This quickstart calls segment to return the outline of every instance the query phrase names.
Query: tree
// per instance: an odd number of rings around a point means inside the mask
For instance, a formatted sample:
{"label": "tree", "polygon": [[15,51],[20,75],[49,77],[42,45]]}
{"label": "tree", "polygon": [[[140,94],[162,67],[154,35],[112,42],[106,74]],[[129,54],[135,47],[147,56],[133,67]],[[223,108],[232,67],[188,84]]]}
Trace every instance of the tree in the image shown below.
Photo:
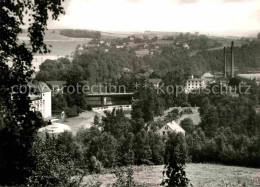
{"label": "tree", "polygon": [[260,31],[257,36],[257,37],[260,41]]}
{"label": "tree", "polygon": [[67,85],[66,93],[67,101],[69,107],[73,107],[75,105],[83,109],[85,109],[87,105],[83,88],[84,85],[83,80],[83,70],[81,66],[77,65],[73,65],[68,71],[66,83]]}
{"label": "tree", "polygon": [[[14,95],[11,95],[12,89],[15,85],[19,91],[21,87],[28,88],[27,84],[30,80],[33,72],[32,65],[32,61],[34,53],[45,53],[50,52],[43,40],[49,15],[51,15],[54,20],[58,19],[59,14],[64,13],[61,4],[63,0],[52,1],[6,0],[0,1],[0,49],[1,53],[0,58],[0,80],[1,84],[0,91],[0,116],[3,116],[3,127],[0,133],[0,154],[1,159],[0,168],[0,185],[23,185],[30,172],[34,167],[33,161],[30,152],[33,143],[38,129],[42,124],[41,117],[30,110],[30,102],[27,97],[28,97],[29,88],[25,92],[18,92]],[[28,15],[29,26],[27,30],[30,41],[26,44],[18,40],[18,35],[23,32],[22,27],[24,24],[24,14]],[[12,62],[9,68],[8,62]]]}
{"label": "tree", "polygon": [[186,80],[188,79],[188,74],[189,74],[188,70],[186,71],[179,69],[180,70],[175,70],[167,73],[165,77],[163,79],[164,84],[165,82],[164,89],[164,94],[163,94],[165,101],[166,105],[166,109],[167,108],[174,106],[179,106],[184,102],[186,102],[186,95],[184,92],[184,88],[186,84]]}
{"label": "tree", "polygon": [[79,176],[84,174],[83,170],[78,170],[76,164],[81,164],[81,155],[79,151],[79,147],[75,143],[71,133],[64,132],[56,137],[48,134],[47,133],[45,138],[37,138],[32,148],[32,154],[37,158],[35,159],[36,169],[32,173],[28,180],[28,184],[31,186],[78,186],[81,181],[78,178]]}
{"label": "tree", "polygon": [[194,131],[195,127],[193,122],[190,118],[186,118],[180,122],[180,126],[188,133],[192,133]]}
{"label": "tree", "polygon": [[188,178],[186,177],[186,173],[184,169],[187,155],[187,147],[184,136],[180,133],[170,133],[168,137],[169,138],[166,143],[165,154],[165,167],[167,170],[163,172],[168,178],[169,179],[165,179],[162,181],[162,185],[168,184],[169,187],[173,187],[184,186],[182,187],[188,186]]}
{"label": "tree", "polygon": [[63,95],[64,94],[59,93],[57,94],[52,97],[52,108],[53,110],[57,110],[61,111],[65,110],[66,106],[67,108],[67,103]]}

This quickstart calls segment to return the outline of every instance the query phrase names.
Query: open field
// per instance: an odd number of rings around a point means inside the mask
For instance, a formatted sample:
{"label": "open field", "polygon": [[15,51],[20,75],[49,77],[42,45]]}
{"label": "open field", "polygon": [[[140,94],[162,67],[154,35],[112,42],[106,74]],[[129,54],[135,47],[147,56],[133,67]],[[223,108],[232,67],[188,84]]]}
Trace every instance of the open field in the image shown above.
{"label": "open field", "polygon": [[[74,38],[63,36],[59,34],[59,30],[55,30],[55,32],[54,34],[53,32],[54,30],[47,30],[44,39],[47,45],[51,45],[51,53],[45,55],[58,56],[63,56],[70,55],[75,49],[78,44],[88,43],[91,39],[92,38]],[[27,33],[23,33],[18,37],[22,40],[26,42],[30,39],[27,37]],[[36,56],[45,56],[41,54],[40,54]]]}
{"label": "open field", "polygon": [[[192,164],[187,164],[186,170],[187,176],[192,186],[199,187],[234,186],[246,186],[251,187],[260,185],[260,169],[241,167],[231,166],[227,166],[211,164],[196,164],[190,163]],[[138,183],[144,183],[152,187],[159,186],[163,178],[162,174],[163,168],[162,164],[159,166],[133,166],[134,173],[133,176],[134,180]],[[110,174],[96,175],[85,176],[82,185],[87,183],[90,180],[102,182],[102,186],[106,186],[115,182],[115,174]]]}

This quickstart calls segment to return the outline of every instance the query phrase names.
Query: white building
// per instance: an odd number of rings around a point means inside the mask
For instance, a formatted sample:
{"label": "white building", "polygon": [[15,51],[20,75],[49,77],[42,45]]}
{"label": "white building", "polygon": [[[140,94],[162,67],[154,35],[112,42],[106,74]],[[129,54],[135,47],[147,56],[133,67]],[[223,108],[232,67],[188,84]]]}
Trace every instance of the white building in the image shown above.
{"label": "white building", "polygon": [[186,83],[186,93],[188,93],[192,90],[206,88],[206,83],[205,79],[195,78],[194,79],[192,75],[191,79],[188,79]]}
{"label": "white building", "polygon": [[156,132],[162,136],[165,136],[166,135],[170,132],[183,133],[185,136],[185,130],[178,124],[173,119],[173,121],[166,124]]}
{"label": "white building", "polygon": [[153,84],[154,88],[158,88],[160,83],[162,80],[160,79],[149,79],[149,83]]}
{"label": "white building", "polygon": [[33,81],[29,83],[30,92],[29,96],[32,103],[31,108],[32,110],[41,112],[41,113],[44,119],[53,117],[52,116],[52,111],[51,94],[51,90],[47,85],[46,83],[38,81]]}

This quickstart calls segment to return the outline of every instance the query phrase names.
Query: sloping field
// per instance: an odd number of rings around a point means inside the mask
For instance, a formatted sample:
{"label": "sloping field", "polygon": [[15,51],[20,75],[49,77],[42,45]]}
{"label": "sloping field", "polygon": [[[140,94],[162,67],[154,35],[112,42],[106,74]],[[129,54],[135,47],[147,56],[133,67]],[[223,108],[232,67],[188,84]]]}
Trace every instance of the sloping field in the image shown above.
{"label": "sloping field", "polygon": [[[231,166],[227,166],[211,164],[187,164],[186,171],[187,175],[191,185],[197,187],[214,187],[221,186],[219,187],[228,186],[236,187],[239,186],[244,186],[251,187],[260,185],[260,169],[241,167]],[[159,186],[163,178],[162,174],[163,168],[162,164],[161,166],[133,166],[134,173],[133,178],[138,183],[144,183],[152,187]],[[102,186],[110,185],[115,182],[115,174],[104,174],[102,175],[92,175],[85,177],[82,184],[86,184],[90,180],[102,182]]]}
{"label": "sloping field", "polygon": [[[92,39],[90,38],[74,38],[63,36],[59,34],[59,30],[47,30],[44,39],[47,45],[51,45],[51,53],[45,55],[54,56],[64,56],[69,55],[74,51],[78,44],[82,44],[87,43]],[[30,39],[27,37],[27,33],[21,33],[23,34],[19,35],[20,40],[22,40],[26,42]],[[45,56],[43,55],[45,54],[40,54],[36,56]]]}
{"label": "sloping field", "polygon": [[191,114],[185,114],[181,116],[178,120],[175,121],[180,124],[180,122],[186,118],[189,118],[193,121],[194,125],[198,125],[201,121],[201,119],[199,113],[199,107],[189,107],[191,108],[193,113]]}
{"label": "sloping field", "polygon": [[165,110],[163,115],[162,116],[158,116],[154,117],[154,121],[161,120],[163,121],[165,117],[166,117],[168,113],[175,109],[179,109],[179,111],[181,111],[186,108],[191,108],[191,109],[193,113],[191,114],[186,114],[182,115],[179,119],[176,120],[177,123],[180,123],[183,119],[188,118],[190,118],[196,126],[197,125],[201,122],[201,120],[198,109],[200,108],[196,107],[173,107],[166,110]]}

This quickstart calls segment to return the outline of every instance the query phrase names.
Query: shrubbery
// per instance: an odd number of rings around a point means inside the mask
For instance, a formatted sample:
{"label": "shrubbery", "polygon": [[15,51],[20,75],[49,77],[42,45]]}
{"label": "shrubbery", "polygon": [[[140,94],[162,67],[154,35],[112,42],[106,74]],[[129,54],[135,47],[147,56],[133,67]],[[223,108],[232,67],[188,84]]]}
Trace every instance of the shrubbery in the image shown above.
{"label": "shrubbery", "polygon": [[250,137],[243,135],[239,134],[235,134],[228,128],[221,128],[216,133],[214,137],[210,138],[205,136],[204,132],[200,129],[196,130],[191,134],[186,135],[186,139],[188,147],[189,156],[192,162],[206,162],[219,163],[231,165],[236,165],[254,167],[260,167],[260,162],[259,164],[260,156],[260,139],[256,136]]}
{"label": "shrubbery", "polygon": [[79,113],[79,111],[77,107],[75,106],[72,108],[66,107],[64,111],[65,111],[66,115],[69,117],[73,117],[78,115]]}
{"label": "shrubbery", "polygon": [[80,163],[81,158],[82,160],[81,154],[78,147],[75,143],[71,134],[67,133],[64,133],[57,136],[53,136],[48,134],[43,138],[39,138],[34,142],[32,150],[32,155],[35,159],[35,167],[31,175],[28,179],[28,185],[33,186],[78,186],[80,183],[85,173],[84,170],[78,169],[80,168],[76,165]]}

